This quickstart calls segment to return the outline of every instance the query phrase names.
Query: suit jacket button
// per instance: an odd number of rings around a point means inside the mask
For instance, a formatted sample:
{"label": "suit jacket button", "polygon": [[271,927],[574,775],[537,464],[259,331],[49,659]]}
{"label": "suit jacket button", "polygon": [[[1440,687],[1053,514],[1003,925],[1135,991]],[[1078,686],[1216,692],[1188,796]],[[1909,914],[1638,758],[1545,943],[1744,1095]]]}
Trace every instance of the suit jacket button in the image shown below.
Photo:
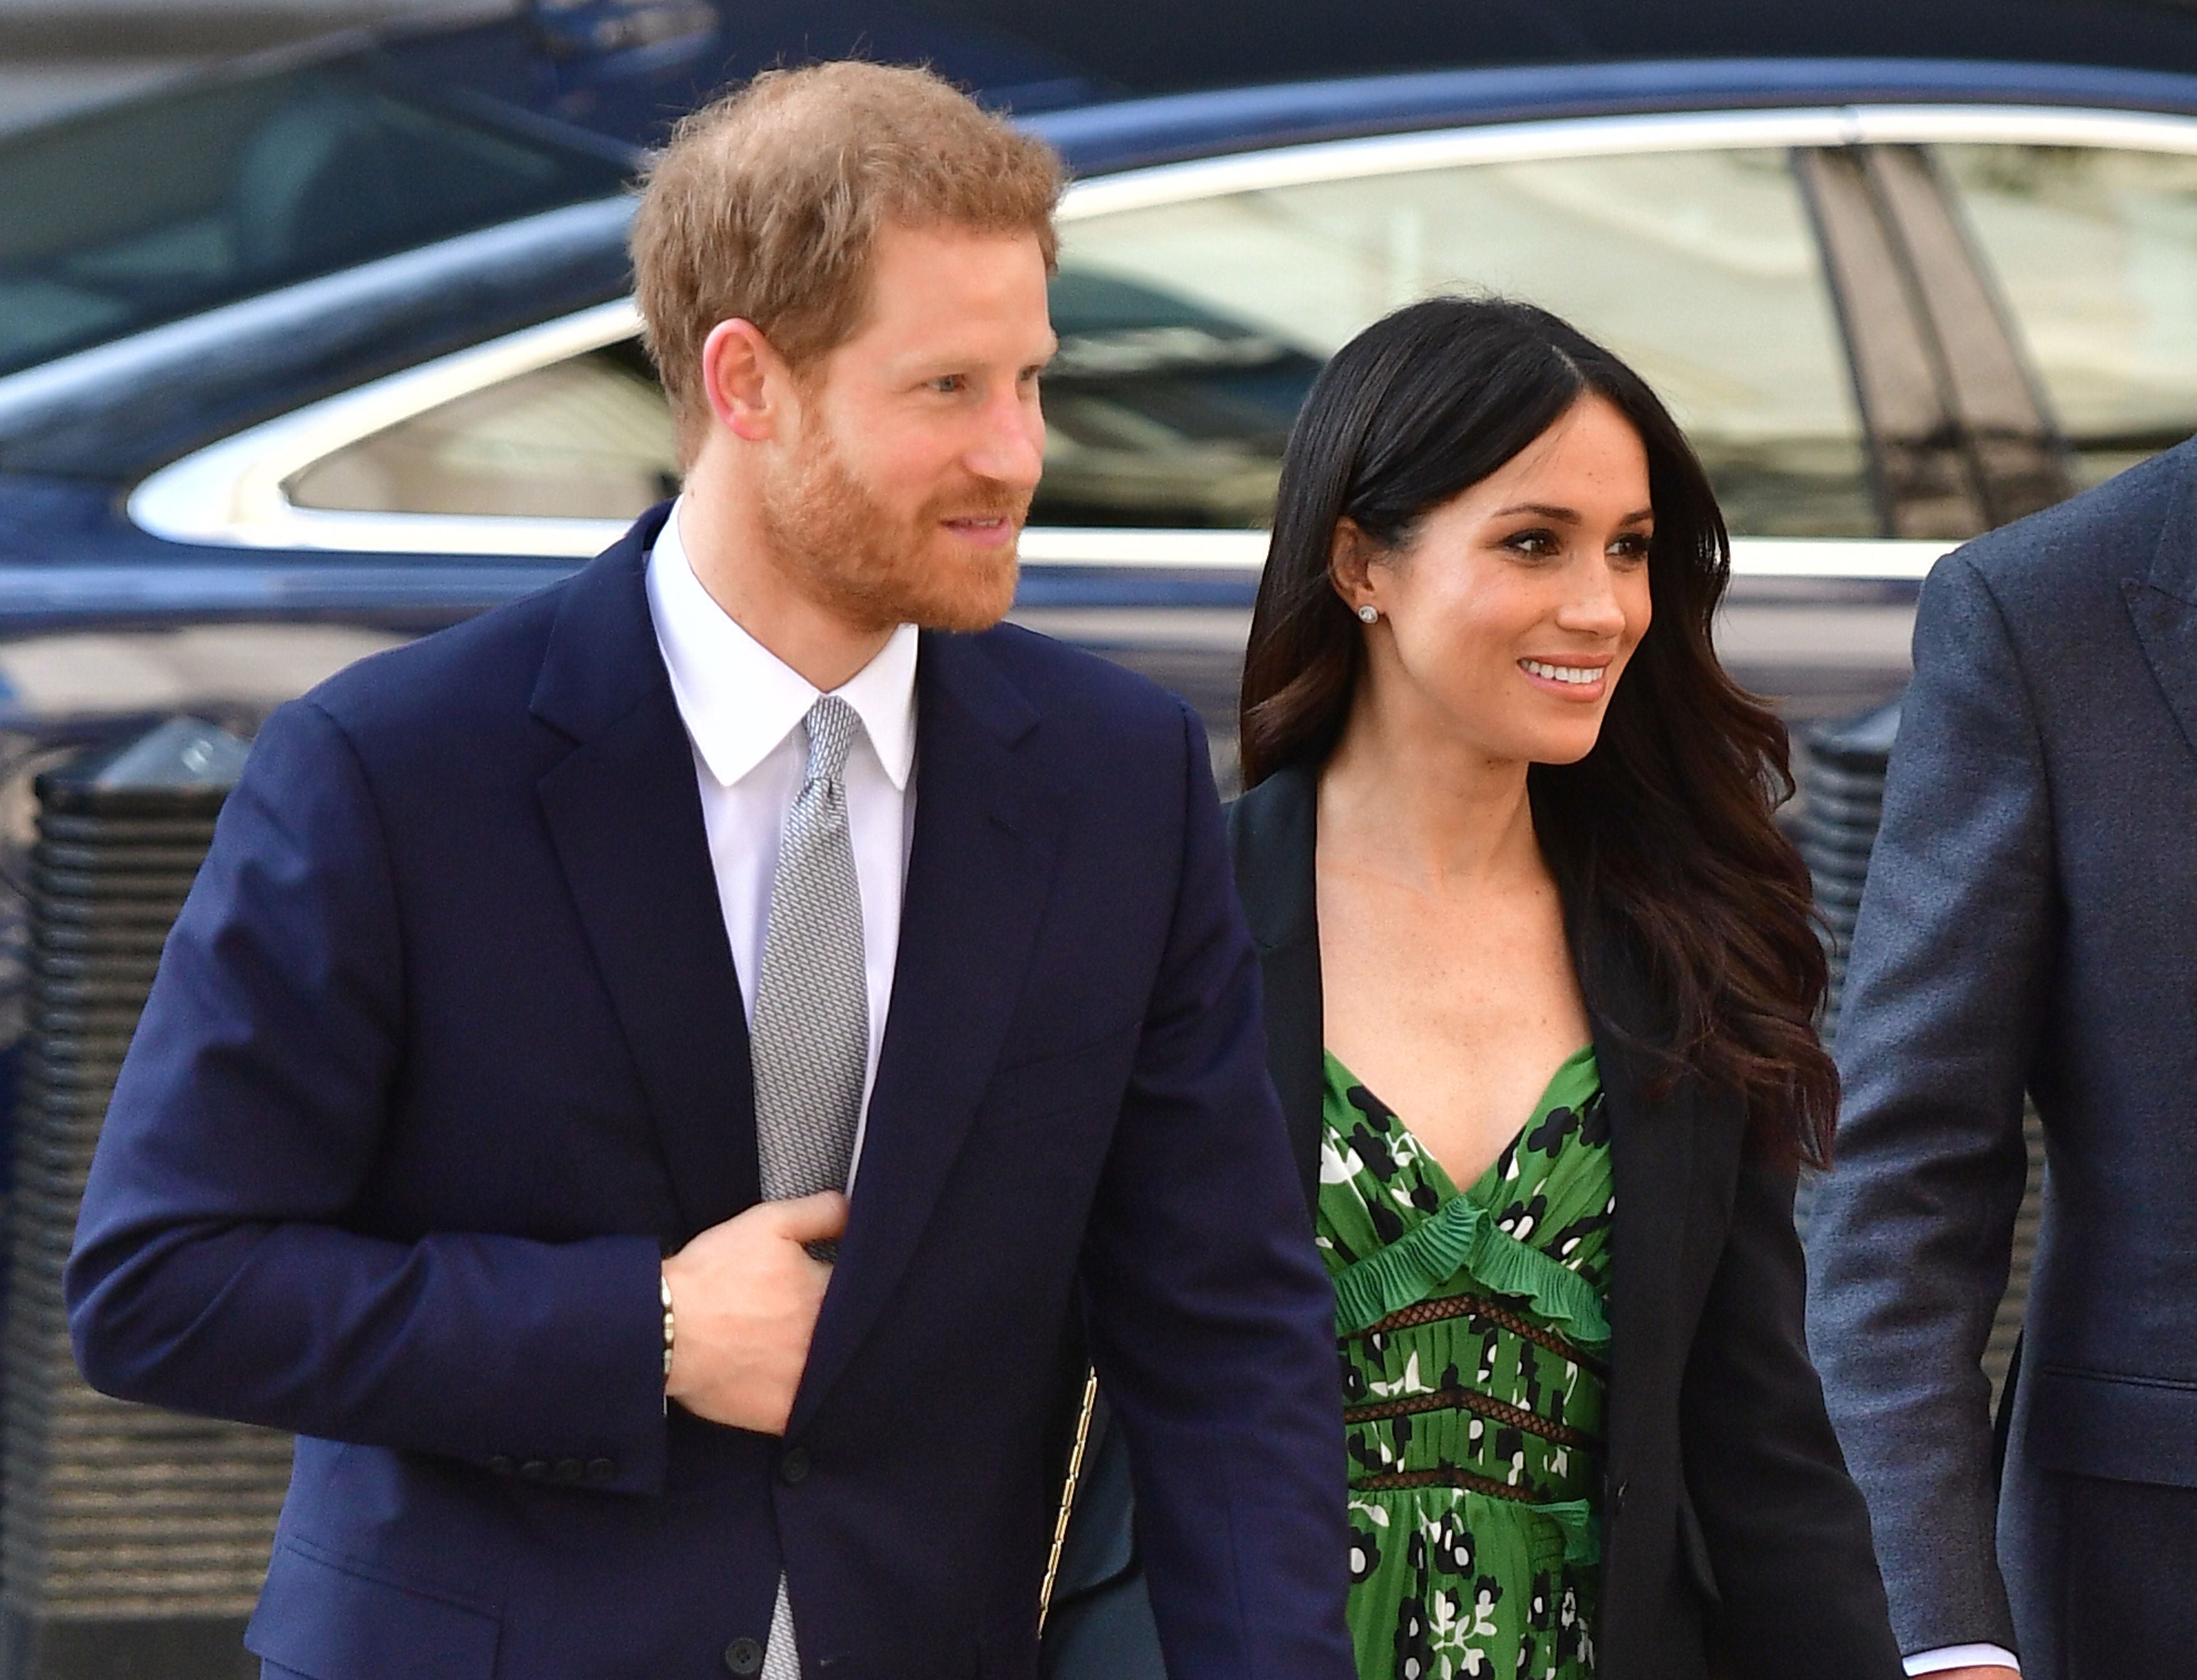
{"label": "suit jacket button", "polygon": [[515,1467],[514,1461],[508,1456],[499,1455],[489,1460],[487,1468],[494,1474],[508,1476],[513,1473]]}
{"label": "suit jacket button", "polygon": [[617,1467],[613,1460],[607,1457],[597,1457],[589,1461],[586,1468],[586,1474],[589,1480],[601,1482],[613,1480],[617,1474]]}
{"label": "suit jacket button", "polygon": [[524,1463],[519,1468],[519,1473],[523,1478],[537,1480],[546,1478],[550,1468],[545,1460],[531,1459]]}
{"label": "suit jacket button", "polygon": [[779,1468],[780,1478],[787,1486],[798,1485],[807,1478],[812,1467],[810,1455],[808,1449],[797,1445],[787,1449],[781,1457]]}
{"label": "suit jacket button", "polygon": [[576,1483],[581,1481],[585,1476],[585,1465],[582,1460],[572,1457],[557,1461],[554,1471],[554,1478],[561,1483]]}
{"label": "suit jacket button", "polygon": [[726,1667],[733,1675],[745,1677],[756,1675],[761,1671],[764,1650],[761,1643],[752,1638],[740,1637],[731,1642],[723,1653],[723,1661]]}

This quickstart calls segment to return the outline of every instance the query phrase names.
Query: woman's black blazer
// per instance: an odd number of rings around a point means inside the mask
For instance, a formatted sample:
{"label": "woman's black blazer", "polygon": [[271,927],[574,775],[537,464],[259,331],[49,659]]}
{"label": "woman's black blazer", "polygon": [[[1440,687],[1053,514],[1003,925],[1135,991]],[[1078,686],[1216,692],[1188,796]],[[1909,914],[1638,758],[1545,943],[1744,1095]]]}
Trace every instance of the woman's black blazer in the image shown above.
{"label": "woman's black blazer", "polygon": [[[1616,940],[1577,930],[1577,959],[1610,1118],[1615,1202],[1611,1240],[1611,1345],[1597,1674],[1604,1680],[1686,1680],[1713,1673],[1789,1680],[1894,1680],[1901,1672],[1864,1501],[1846,1472],[1804,1341],[1804,1262],[1792,1221],[1794,1178],[1747,1148],[1743,1104],[1687,1080],[1666,1098],[1650,1100],[1638,1042],[1654,1034],[1658,1013],[1636,964]],[[1314,782],[1308,772],[1278,772],[1241,798],[1230,813],[1236,879],[1261,962],[1270,1065],[1311,1200],[1316,1196],[1323,1075],[1323,1006],[1316,910]]]}
{"label": "woman's black blazer", "polygon": [[[1612,1126],[1611,1344],[1597,1672],[1602,1680],[1895,1680],[1902,1672],[1863,1500],[1846,1473],[1804,1343],[1804,1261],[1792,1222],[1794,1176],[1748,1149],[1742,1104],[1690,1081],[1653,1100],[1636,1043],[1653,1037],[1659,1012],[1636,961],[1574,915],[1574,947]],[[1275,773],[1235,803],[1229,817],[1237,882],[1261,964],[1269,1060],[1311,1206],[1316,1196],[1323,1080],[1323,1011],[1316,910],[1314,782],[1305,771]],[[1048,1680],[1162,1680],[1163,1672],[1131,1539],[1127,1463],[1122,1442],[1101,1434],[1065,1549],[1045,1654]]]}

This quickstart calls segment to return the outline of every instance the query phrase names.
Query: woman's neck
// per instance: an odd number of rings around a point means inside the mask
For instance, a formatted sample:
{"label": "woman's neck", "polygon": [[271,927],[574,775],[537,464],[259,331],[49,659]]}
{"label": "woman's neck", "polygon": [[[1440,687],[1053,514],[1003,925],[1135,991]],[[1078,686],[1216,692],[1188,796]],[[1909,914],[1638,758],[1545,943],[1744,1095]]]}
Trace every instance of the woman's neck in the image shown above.
{"label": "woman's neck", "polygon": [[1347,856],[1352,867],[1371,870],[1415,890],[1446,896],[1543,879],[1546,871],[1533,831],[1525,761],[1491,759],[1425,718],[1388,715],[1369,692],[1365,685],[1319,778],[1318,815],[1321,850],[1331,860]]}

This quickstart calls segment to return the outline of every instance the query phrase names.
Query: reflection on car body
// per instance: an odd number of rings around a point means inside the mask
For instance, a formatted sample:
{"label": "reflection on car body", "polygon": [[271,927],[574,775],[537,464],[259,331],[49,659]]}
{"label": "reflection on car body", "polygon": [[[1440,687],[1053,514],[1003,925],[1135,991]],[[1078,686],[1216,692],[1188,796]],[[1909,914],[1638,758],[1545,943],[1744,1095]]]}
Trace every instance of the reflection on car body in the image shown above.
{"label": "reflection on car body", "polygon": [[548,137],[506,117],[487,117],[461,99],[393,86],[366,61],[341,61],[230,76],[11,138],[0,154],[0,374],[362,261],[550,207],[617,193],[631,167],[627,149],[577,131]]}

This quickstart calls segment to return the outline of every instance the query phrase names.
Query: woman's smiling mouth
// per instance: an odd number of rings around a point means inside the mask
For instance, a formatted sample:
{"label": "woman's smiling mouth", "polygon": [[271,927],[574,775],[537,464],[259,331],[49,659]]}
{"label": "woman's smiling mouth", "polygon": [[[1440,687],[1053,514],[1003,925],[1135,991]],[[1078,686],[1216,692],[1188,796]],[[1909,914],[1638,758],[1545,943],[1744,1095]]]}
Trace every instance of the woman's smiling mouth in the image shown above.
{"label": "woman's smiling mouth", "polygon": [[1597,690],[1602,686],[1610,660],[1607,656],[1592,663],[1559,663],[1528,658],[1518,660],[1520,669],[1536,681],[1574,691]]}

